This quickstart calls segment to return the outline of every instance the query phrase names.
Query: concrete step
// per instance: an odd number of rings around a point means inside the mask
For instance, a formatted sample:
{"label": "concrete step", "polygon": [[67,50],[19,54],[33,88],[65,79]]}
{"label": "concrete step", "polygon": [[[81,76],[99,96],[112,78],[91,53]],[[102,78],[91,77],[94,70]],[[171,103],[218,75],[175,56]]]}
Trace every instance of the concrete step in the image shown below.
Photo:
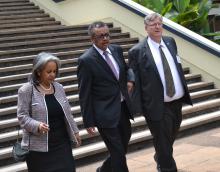
{"label": "concrete step", "polygon": [[[195,109],[195,105],[193,108],[189,107],[188,106],[187,113],[191,113],[195,112],[199,110],[205,110],[205,108],[209,108],[208,109],[215,107],[218,107],[220,104],[220,100],[218,97],[217,99],[204,101],[198,103],[201,103],[199,104],[203,103],[202,106],[198,106],[202,108],[200,109]],[[17,108],[17,106],[10,106],[12,107],[8,107],[2,108],[0,110],[0,117],[3,116],[5,116],[11,114],[16,114]],[[78,106],[74,106],[70,108],[72,109],[71,110],[73,114],[76,114],[80,113],[80,107]],[[65,88],[63,89],[69,89],[67,88],[71,89],[71,86],[68,86],[68,88],[63,87]],[[76,89],[78,89],[78,87],[76,88],[77,83],[75,86],[75,90]],[[72,90],[73,88],[74,86],[72,86]],[[191,110],[194,109],[193,111]]]}
{"label": "concrete step", "polygon": [[48,25],[50,26],[55,25],[59,25],[62,23],[58,21],[34,21],[36,22],[21,23],[8,24],[0,25],[0,28],[1,30],[8,29],[14,28],[12,29],[18,28],[22,28],[37,27],[48,26]]}
{"label": "concrete step", "polygon": [[[35,55],[43,51],[45,51],[53,53],[69,51],[84,50],[84,51],[90,47],[91,45],[91,43],[89,42],[87,43],[76,43],[78,44],[71,43],[63,44],[54,46],[54,45],[47,46],[34,48],[22,49],[6,51],[0,51],[0,59],[3,58],[7,58],[19,56],[28,55]],[[131,43],[125,42],[123,40],[117,39],[118,40],[113,40],[112,43],[116,43],[120,45],[125,50],[123,51],[127,51],[132,47],[133,47],[136,41],[135,40],[131,40]]]}
{"label": "concrete step", "polygon": [[[8,86],[0,87],[0,93],[9,92],[10,92],[12,93],[8,95],[13,95],[17,93],[18,88],[19,88],[24,84],[15,84],[13,85]],[[65,91],[67,92],[74,91],[78,91],[78,84],[74,84],[72,85],[64,86]],[[14,92],[16,93],[13,93]]]}
{"label": "concrete step", "polygon": [[[27,81],[28,77],[32,74],[30,73],[18,73],[18,74],[6,76],[0,77],[0,86],[11,85],[9,84],[20,83],[25,83],[22,81]],[[77,81],[76,73],[77,69],[77,66],[72,67],[60,68],[60,77],[56,80],[62,83],[66,81]],[[201,75],[199,74],[186,74],[185,77],[187,81],[187,82],[192,83],[196,80],[197,81],[201,81]]]}
{"label": "concrete step", "polygon": [[[199,91],[192,93],[190,93],[192,99],[200,99],[200,98],[209,96],[218,95],[220,93],[220,89],[212,89],[208,90],[205,90]],[[15,103],[17,100],[17,94],[14,95],[1,97],[0,98],[0,104]],[[76,71],[76,67],[72,67],[74,71],[75,69]],[[62,72],[62,69],[61,70]]]}
{"label": "concrete step", "polygon": [[[208,88],[207,89],[215,88],[214,87],[214,83],[212,82],[206,82],[202,81],[200,82],[189,84],[188,83],[188,88],[190,92],[198,91],[199,90]],[[4,86],[0,86],[0,94],[2,98],[3,94],[5,96],[12,95],[16,94],[18,89],[24,84],[22,83],[20,84],[16,84]],[[71,88],[74,85],[70,85]],[[75,91],[79,89],[74,89]],[[77,86],[78,88],[78,85]]]}
{"label": "concrete step", "polygon": [[[39,22],[46,21],[55,21],[55,18],[49,17],[43,17],[41,18],[29,18],[21,19],[7,20],[0,20],[0,24],[9,24],[22,23],[37,22],[41,21]],[[15,37],[14,35],[13,39]]]}
{"label": "concrete step", "polygon": [[[0,143],[7,142],[15,141],[17,137],[18,133],[17,131],[12,131],[5,133],[1,133],[0,136]],[[140,127],[144,125],[144,126],[146,125],[145,120],[146,119],[142,116],[137,116],[139,117],[135,117],[134,121],[132,121],[132,127]],[[80,129],[80,134],[83,141],[85,144],[85,140],[90,138],[86,131],[84,130],[86,129],[82,129],[81,131]],[[191,107],[187,106],[185,107],[183,107],[183,119],[187,119],[187,115],[188,116],[190,115],[190,118],[192,118],[189,112],[188,109]],[[199,103],[195,104],[195,107],[190,110],[192,111],[196,109],[201,110],[201,108],[203,108],[205,102],[203,103]],[[81,125],[82,123],[82,119],[80,116],[79,118],[75,118],[77,119],[76,121],[78,125]],[[22,134],[22,130],[20,130],[20,135],[19,135],[21,138]],[[100,133],[96,132],[95,136],[99,136],[99,134]],[[5,156],[0,156],[1,158],[0,159],[4,159]],[[204,115],[206,114],[200,114],[200,116]],[[211,104],[211,103],[212,102],[208,103]],[[88,142],[87,143],[88,145]]]}
{"label": "concrete step", "polygon": [[[213,87],[213,82],[199,82],[195,83],[190,83],[189,86],[189,90],[195,90],[203,88]],[[2,92],[3,93],[7,91],[17,90],[22,84],[18,84],[10,85],[7,84],[7,86],[0,86],[0,96]],[[19,77],[27,78],[28,74],[23,74],[19,76],[17,75],[16,74],[13,78],[13,75],[10,76],[0,77],[2,82],[0,83],[6,82],[4,81],[9,81],[9,78],[12,79],[14,78],[15,80],[18,76]],[[196,75],[188,74],[186,76],[187,79],[191,79],[191,77],[199,77],[200,79],[200,75]],[[77,61],[77,59],[73,59],[72,62]]]}
{"label": "concrete step", "polygon": [[[34,55],[29,55],[19,56],[7,58],[0,58],[0,66],[3,73],[5,67],[21,65],[27,64],[32,64],[33,60],[36,56],[36,54]],[[59,52],[52,53],[56,56],[60,58],[62,62],[62,66],[66,64],[67,63],[72,63],[73,66],[73,64],[78,62],[78,57],[84,53],[86,51],[84,50],[75,50],[71,51]],[[124,50],[124,56],[127,56],[128,53]]]}
{"label": "concrete step", "polygon": [[12,11],[16,11],[31,10],[37,10],[35,9],[39,10],[39,7],[37,6],[28,6],[22,5],[24,6],[17,6],[19,7],[15,6],[4,7],[6,6],[0,6],[1,8],[0,7],[0,12],[1,12],[8,11],[6,12]]}
{"label": "concrete step", "polygon": [[[73,37],[69,36],[69,37],[62,38],[64,37],[58,38],[49,38],[42,40],[27,40],[23,42],[17,42],[0,44],[0,50],[3,51],[17,49],[15,50],[23,49],[34,48],[48,46],[53,45],[65,44],[71,43],[75,44],[80,43],[78,44],[86,43],[86,44],[90,42],[90,38],[87,36],[77,36]],[[126,38],[112,37],[111,42],[115,42],[116,39],[119,43],[119,40],[121,40],[121,42],[126,42],[130,43],[137,42],[138,40],[138,38]],[[55,22],[53,21],[46,21],[48,24]],[[33,23],[32,24],[34,24],[36,23],[37,26],[38,22]],[[59,23],[54,23],[55,25]],[[41,22],[39,22],[39,23],[43,23]]]}
{"label": "concrete step", "polygon": [[21,3],[26,3],[30,1],[28,0],[0,0],[1,5],[2,4],[7,3],[5,4],[10,3],[16,3],[14,2]]}
{"label": "concrete step", "polygon": [[[77,31],[86,30],[88,29],[88,25],[83,25],[65,26],[60,25],[58,26],[47,26],[41,27],[35,28],[37,27],[29,28],[24,28],[14,29],[0,30],[0,34],[1,38],[3,37],[7,37],[11,35],[12,36],[17,35],[15,36],[28,35],[32,35],[42,33],[54,33],[62,31]],[[113,26],[113,24],[111,23],[107,23],[107,24],[111,29]],[[121,32],[121,28],[116,28],[113,30],[120,30]]]}
{"label": "concrete step", "polygon": [[31,2],[17,2],[5,3],[1,3],[0,1],[0,8],[3,7],[12,7],[27,6],[35,6],[35,4]]}
{"label": "concrete step", "polygon": [[[204,90],[192,93],[190,93],[191,99],[192,97],[193,102],[195,102],[195,99],[200,99],[202,98],[207,99],[207,97],[220,96],[220,89],[212,89],[210,90]],[[18,126],[18,122],[17,117],[12,118],[3,120],[0,120],[0,129],[4,129],[12,127]],[[0,98],[0,104],[8,103],[11,102],[15,102],[16,104],[17,99],[17,95],[13,95],[15,96],[11,96]],[[79,98],[78,94],[74,94],[76,95],[67,96],[68,99],[70,103],[73,102],[75,102],[79,100]],[[81,120],[77,120],[78,124],[78,125],[82,125],[82,121],[81,117],[76,118]]]}
{"label": "concrete step", "polygon": [[26,14],[20,14],[5,16],[0,16],[0,20],[8,20],[23,19],[38,18],[39,17],[43,18],[44,17],[49,17],[49,14],[44,13],[36,14],[32,13],[34,14],[24,15]]}
{"label": "concrete step", "polygon": [[[184,120],[183,121],[181,125],[180,132],[184,131],[191,128],[200,126],[209,123],[215,122],[220,120],[220,111],[204,114],[200,116],[195,117]],[[100,142],[88,145],[73,149],[73,154],[75,159],[80,159],[101,153],[107,151],[105,145],[101,140]],[[131,139],[129,143],[130,145],[141,142],[149,140],[153,139],[152,138],[152,137],[149,130],[148,129],[144,131],[140,131],[133,133]],[[16,171],[18,172],[27,170],[26,169],[26,163],[15,163],[10,165],[6,166],[0,168],[0,171],[8,172],[12,172]],[[0,150],[1,157],[5,156],[5,157],[9,156],[12,149],[12,147],[8,147]]]}
{"label": "concrete step", "polygon": [[[27,81],[28,77],[31,73],[25,73],[23,74],[13,75],[2,77],[0,77],[0,83],[5,83],[5,84],[1,86],[7,85],[11,85],[9,84],[13,81],[16,81],[12,83],[24,83],[22,82],[23,80]],[[69,81],[74,81],[72,80],[76,81],[77,80],[76,75],[73,75],[73,73],[71,74],[70,75],[57,78],[56,80],[62,83],[62,82]],[[61,73],[59,74],[69,73],[67,72],[72,72],[76,71],[76,67],[69,67],[67,68],[61,68]]]}
{"label": "concrete step", "polygon": [[2,16],[15,15],[19,14],[17,15],[21,14],[19,15],[25,15],[26,14],[27,15],[32,14],[36,13],[34,14],[39,14],[44,13],[44,10],[36,9],[32,9],[34,10],[27,10],[13,11],[1,11],[0,14]]}
{"label": "concrete step", "polygon": [[17,2],[22,3],[26,3],[30,1],[28,0],[0,0],[1,5],[2,4],[7,3],[13,3]]}
{"label": "concrete step", "polygon": [[214,82],[208,82],[203,81],[199,82],[190,84],[188,84],[188,87],[189,91],[195,91],[203,89],[212,88],[214,88]]}
{"label": "concrete step", "polygon": [[[88,33],[88,31],[84,30],[81,31],[71,31],[65,32],[67,31],[61,31],[57,33],[44,33],[36,35],[17,36],[7,37],[0,38],[0,42],[3,43],[23,42],[28,41],[39,40],[37,41],[42,40],[56,38],[76,37],[85,37],[89,38]],[[110,29],[110,33],[111,39],[114,38],[118,37],[123,38],[129,38],[130,34],[128,32],[126,33],[112,33],[112,29]],[[40,18],[40,20],[54,20],[54,18]],[[34,19],[22,19],[22,21],[25,20],[38,20],[38,18]],[[17,21],[19,20],[14,20]]]}

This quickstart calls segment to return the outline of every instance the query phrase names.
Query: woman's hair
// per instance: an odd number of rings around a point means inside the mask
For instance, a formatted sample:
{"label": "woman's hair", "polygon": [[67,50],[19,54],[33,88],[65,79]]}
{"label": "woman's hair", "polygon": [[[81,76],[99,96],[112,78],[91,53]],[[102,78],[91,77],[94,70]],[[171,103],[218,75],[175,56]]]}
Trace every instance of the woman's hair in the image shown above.
{"label": "woman's hair", "polygon": [[34,84],[38,85],[39,83],[39,72],[41,72],[44,68],[47,63],[52,61],[56,63],[57,67],[56,77],[57,77],[59,73],[60,63],[60,59],[50,53],[42,52],[40,53],[35,57],[33,61],[33,65],[32,74],[30,76],[29,81],[33,83]]}

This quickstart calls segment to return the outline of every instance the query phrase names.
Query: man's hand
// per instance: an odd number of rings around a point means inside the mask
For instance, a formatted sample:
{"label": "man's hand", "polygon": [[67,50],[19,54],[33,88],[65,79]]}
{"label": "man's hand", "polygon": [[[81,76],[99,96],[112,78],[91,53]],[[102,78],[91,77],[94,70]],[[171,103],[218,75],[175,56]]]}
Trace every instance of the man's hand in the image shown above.
{"label": "man's hand", "polygon": [[88,127],[90,128],[86,128],[87,132],[90,134],[88,135],[94,136],[95,134],[95,127]]}
{"label": "man's hand", "polygon": [[134,87],[134,83],[132,82],[127,82],[127,86],[128,92],[130,95],[132,92]]}

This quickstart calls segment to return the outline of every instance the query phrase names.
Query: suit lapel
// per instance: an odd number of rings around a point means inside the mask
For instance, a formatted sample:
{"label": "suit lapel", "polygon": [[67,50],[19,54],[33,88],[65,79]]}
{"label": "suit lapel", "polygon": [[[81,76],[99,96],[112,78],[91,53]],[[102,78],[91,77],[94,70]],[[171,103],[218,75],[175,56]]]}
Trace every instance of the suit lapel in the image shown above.
{"label": "suit lapel", "polygon": [[145,38],[144,45],[144,52],[142,53],[145,53],[143,57],[144,57],[145,60],[147,60],[147,58],[152,65],[152,67],[157,76],[160,81],[161,81],[161,79],[156,65],[152,54],[151,50],[147,41],[147,38]]}
{"label": "suit lapel", "polygon": [[177,67],[177,69],[180,75],[180,70],[178,66],[179,66],[177,61],[176,54],[174,51],[174,47],[173,47],[171,42],[167,39],[166,38],[165,36],[164,39],[163,37],[164,42],[169,50],[171,54],[171,56],[172,56],[175,63]]}
{"label": "suit lapel", "polygon": [[94,47],[92,47],[93,49],[93,53],[92,51],[93,55],[91,56],[95,57],[96,61],[102,66],[104,70],[111,74],[114,78],[116,81],[117,79],[114,74],[113,72],[107,63],[100,54]]}

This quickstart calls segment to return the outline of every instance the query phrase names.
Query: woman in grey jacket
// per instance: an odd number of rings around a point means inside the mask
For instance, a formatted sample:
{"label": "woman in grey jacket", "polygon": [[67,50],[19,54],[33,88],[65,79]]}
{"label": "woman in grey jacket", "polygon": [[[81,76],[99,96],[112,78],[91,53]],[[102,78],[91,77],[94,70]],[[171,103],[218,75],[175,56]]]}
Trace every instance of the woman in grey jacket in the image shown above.
{"label": "woman in grey jacket", "polygon": [[18,91],[18,104],[17,115],[20,125],[23,129],[22,147],[31,150],[26,160],[27,166],[29,172],[53,172],[57,171],[74,172],[75,170],[74,160],[72,154],[71,142],[75,142],[78,146],[82,143],[79,135],[79,131],[71,113],[71,109],[62,85],[54,81],[59,72],[60,62],[58,58],[49,53],[43,53],[45,52],[39,54],[34,60],[32,73],[29,82],[24,84]]}

